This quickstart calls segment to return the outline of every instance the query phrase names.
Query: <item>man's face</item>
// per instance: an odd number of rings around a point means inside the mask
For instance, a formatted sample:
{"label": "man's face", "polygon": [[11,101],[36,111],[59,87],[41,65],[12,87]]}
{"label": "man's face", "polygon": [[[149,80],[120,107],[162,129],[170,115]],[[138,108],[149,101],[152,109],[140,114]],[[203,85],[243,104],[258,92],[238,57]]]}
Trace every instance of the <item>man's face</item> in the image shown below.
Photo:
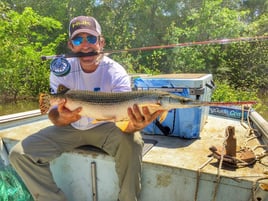
{"label": "man's face", "polygon": [[[99,37],[93,36],[86,33],[82,33],[77,35],[71,40],[70,40],[68,44],[70,49],[75,53],[81,52],[83,53],[96,52],[100,52],[102,49],[104,45],[104,40]],[[101,55],[97,55],[93,56],[79,57],[80,63],[84,71],[89,73],[95,71],[98,65],[98,63],[97,61],[99,56]]]}

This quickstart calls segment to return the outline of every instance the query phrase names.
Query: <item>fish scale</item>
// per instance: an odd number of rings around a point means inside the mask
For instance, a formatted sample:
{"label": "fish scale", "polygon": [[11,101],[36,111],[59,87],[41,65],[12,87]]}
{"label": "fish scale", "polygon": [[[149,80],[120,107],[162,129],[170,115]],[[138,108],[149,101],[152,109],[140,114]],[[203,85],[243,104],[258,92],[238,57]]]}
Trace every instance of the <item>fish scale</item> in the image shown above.
{"label": "fish scale", "polygon": [[[67,98],[71,98],[74,100],[82,100],[88,102],[99,104],[104,103],[116,103],[128,101],[136,99],[139,100],[152,98],[153,99],[161,99],[161,97],[167,96],[171,96],[171,94],[167,92],[158,91],[142,91],[122,92],[112,92],[114,93],[108,92],[96,92],[90,91],[76,90],[72,90],[67,92],[65,95]],[[192,100],[184,97],[181,97],[181,101],[189,101]]]}
{"label": "fish scale", "polygon": [[63,98],[66,102],[65,107],[72,111],[81,106],[82,109],[79,114],[92,119],[92,123],[98,123],[104,121],[110,121],[115,122],[118,127],[123,130],[127,127],[129,120],[127,110],[135,104],[139,107],[141,112],[144,111],[140,108],[147,106],[151,114],[159,110],[165,111],[160,118],[160,122],[164,121],[170,109],[187,108],[206,106],[231,105],[256,104],[256,101],[224,102],[211,102],[195,101],[189,98],[188,98],[163,91],[142,91],[120,92],[97,92],[81,90],[65,90],[65,93],[60,93],[52,95],[46,94],[41,94],[39,101],[41,114],[47,113],[51,107],[59,104]]}

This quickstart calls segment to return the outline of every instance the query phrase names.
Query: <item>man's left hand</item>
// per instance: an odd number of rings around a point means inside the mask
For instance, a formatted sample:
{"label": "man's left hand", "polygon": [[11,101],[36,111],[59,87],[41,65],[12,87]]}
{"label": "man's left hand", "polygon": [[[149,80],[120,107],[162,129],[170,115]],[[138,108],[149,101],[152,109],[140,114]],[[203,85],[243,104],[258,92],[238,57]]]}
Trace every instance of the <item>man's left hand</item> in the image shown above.
{"label": "man's left hand", "polygon": [[148,107],[145,106],[141,108],[142,110],[141,112],[137,104],[135,104],[134,103],[133,108],[128,108],[128,114],[130,121],[127,127],[124,131],[124,132],[128,133],[132,133],[136,131],[142,130],[144,128],[148,125],[160,115],[164,112],[163,110],[159,110],[151,114],[148,108]]}

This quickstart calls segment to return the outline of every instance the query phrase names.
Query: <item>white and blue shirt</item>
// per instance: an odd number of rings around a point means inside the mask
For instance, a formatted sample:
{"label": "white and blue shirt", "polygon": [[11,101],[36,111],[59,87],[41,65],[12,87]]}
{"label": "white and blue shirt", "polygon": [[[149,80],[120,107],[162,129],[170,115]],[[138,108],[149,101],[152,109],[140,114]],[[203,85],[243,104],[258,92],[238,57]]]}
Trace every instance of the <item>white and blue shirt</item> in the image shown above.
{"label": "white and blue shirt", "polygon": [[[95,71],[91,73],[85,73],[82,69],[78,58],[73,58],[67,59],[71,67],[70,71],[67,75],[63,76],[57,76],[52,73],[50,75],[50,87],[52,93],[57,93],[57,89],[59,85],[63,85],[68,88],[74,90],[86,90],[93,91],[112,92],[116,92],[131,91],[131,83],[130,78],[125,69],[118,63],[108,57],[104,56],[100,62],[99,65]],[[71,124],[74,127],[81,130],[84,130],[92,128],[100,124],[92,124],[92,118],[83,117],[79,120]]]}

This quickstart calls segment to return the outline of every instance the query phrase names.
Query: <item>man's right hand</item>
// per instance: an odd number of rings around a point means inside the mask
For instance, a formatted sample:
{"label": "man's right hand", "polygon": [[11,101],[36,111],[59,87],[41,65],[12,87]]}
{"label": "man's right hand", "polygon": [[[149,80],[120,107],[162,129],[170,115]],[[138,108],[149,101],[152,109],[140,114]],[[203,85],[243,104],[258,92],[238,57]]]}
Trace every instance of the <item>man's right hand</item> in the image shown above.
{"label": "man's right hand", "polygon": [[80,119],[81,117],[79,114],[82,109],[81,107],[77,108],[76,109],[72,111],[65,107],[65,105],[66,101],[64,99],[63,101],[59,103],[57,108],[54,108],[49,111],[48,116],[52,123],[57,126],[65,126]]}

